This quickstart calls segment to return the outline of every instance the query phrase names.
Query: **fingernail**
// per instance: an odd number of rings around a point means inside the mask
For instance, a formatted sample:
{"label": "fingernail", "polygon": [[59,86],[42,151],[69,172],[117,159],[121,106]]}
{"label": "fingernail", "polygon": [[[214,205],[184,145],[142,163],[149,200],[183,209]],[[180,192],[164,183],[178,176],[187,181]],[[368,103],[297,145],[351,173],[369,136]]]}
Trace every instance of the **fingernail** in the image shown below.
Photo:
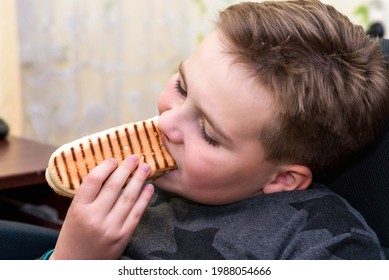
{"label": "fingernail", "polygon": [[130,161],[131,161],[135,163],[137,163],[139,161],[139,157],[135,155],[132,155],[128,157]]}
{"label": "fingernail", "polygon": [[147,184],[145,187],[147,191],[152,192],[154,192],[154,186],[151,184]]}
{"label": "fingernail", "polygon": [[148,173],[151,169],[151,167],[147,164],[143,164],[141,167],[142,170],[146,173]]}

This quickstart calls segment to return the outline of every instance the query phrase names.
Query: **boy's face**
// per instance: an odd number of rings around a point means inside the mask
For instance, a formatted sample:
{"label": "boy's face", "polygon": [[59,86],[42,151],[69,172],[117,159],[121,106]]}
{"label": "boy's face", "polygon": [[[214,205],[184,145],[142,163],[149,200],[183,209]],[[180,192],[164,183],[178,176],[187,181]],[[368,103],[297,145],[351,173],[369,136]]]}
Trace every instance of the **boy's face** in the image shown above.
{"label": "boy's face", "polygon": [[272,180],[277,167],[264,161],[264,151],[259,141],[259,133],[261,129],[273,116],[272,102],[266,90],[260,87],[239,64],[234,64],[231,55],[226,53],[219,39],[219,34],[216,30],[203,42],[195,53],[181,65],[180,72],[172,76],[159,98],[158,105],[160,116],[159,126],[163,136],[163,140],[168,150],[176,161],[178,168],[156,180],[155,184],[164,190],[172,192],[194,201],[207,204],[224,204],[244,199],[262,193],[262,187]]}

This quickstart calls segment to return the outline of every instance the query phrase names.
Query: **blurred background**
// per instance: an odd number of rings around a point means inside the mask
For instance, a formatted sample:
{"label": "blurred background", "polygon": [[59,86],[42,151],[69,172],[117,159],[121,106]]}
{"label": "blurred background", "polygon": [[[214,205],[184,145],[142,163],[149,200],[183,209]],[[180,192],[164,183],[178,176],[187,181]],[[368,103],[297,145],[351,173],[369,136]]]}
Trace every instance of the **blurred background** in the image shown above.
{"label": "blurred background", "polygon": [[[21,136],[50,144],[59,145],[88,134],[128,122],[149,118],[157,114],[157,99],[169,77],[175,72],[179,63],[190,55],[201,41],[213,28],[212,22],[216,17],[217,11],[239,1],[225,0],[64,0],[0,0],[0,116],[9,126],[11,135]],[[374,27],[386,37],[384,32],[389,14],[389,1],[365,0],[322,0],[333,5],[357,24],[363,25],[367,32]]]}

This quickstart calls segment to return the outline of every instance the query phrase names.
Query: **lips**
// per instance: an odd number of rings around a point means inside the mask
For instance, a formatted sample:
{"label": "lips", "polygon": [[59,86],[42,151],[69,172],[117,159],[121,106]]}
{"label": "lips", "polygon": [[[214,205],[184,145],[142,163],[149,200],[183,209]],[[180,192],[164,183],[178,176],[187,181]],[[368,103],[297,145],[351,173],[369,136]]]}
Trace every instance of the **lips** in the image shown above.
{"label": "lips", "polygon": [[162,140],[163,144],[168,152],[173,158],[175,161],[177,166],[177,162],[170,148],[170,142],[167,136],[163,133],[161,133],[162,135]]}
{"label": "lips", "polygon": [[169,153],[170,153],[169,144],[168,146],[169,141],[166,135],[162,133],[162,140],[163,144],[166,148]]}

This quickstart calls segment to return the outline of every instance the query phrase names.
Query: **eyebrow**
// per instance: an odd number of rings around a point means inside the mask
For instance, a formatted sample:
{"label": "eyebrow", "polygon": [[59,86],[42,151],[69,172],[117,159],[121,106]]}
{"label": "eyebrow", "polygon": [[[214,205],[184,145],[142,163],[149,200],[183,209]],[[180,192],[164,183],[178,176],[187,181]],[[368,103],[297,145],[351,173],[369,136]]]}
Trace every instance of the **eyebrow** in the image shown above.
{"label": "eyebrow", "polygon": [[[207,115],[201,107],[199,108],[201,113],[213,131],[219,136],[229,143],[232,143],[232,139],[225,133],[224,133],[222,129],[216,125],[215,124],[213,120]],[[181,76],[187,91],[188,91],[188,85],[186,81],[184,68],[183,63],[184,62],[180,62],[178,70],[179,70],[179,75]]]}

